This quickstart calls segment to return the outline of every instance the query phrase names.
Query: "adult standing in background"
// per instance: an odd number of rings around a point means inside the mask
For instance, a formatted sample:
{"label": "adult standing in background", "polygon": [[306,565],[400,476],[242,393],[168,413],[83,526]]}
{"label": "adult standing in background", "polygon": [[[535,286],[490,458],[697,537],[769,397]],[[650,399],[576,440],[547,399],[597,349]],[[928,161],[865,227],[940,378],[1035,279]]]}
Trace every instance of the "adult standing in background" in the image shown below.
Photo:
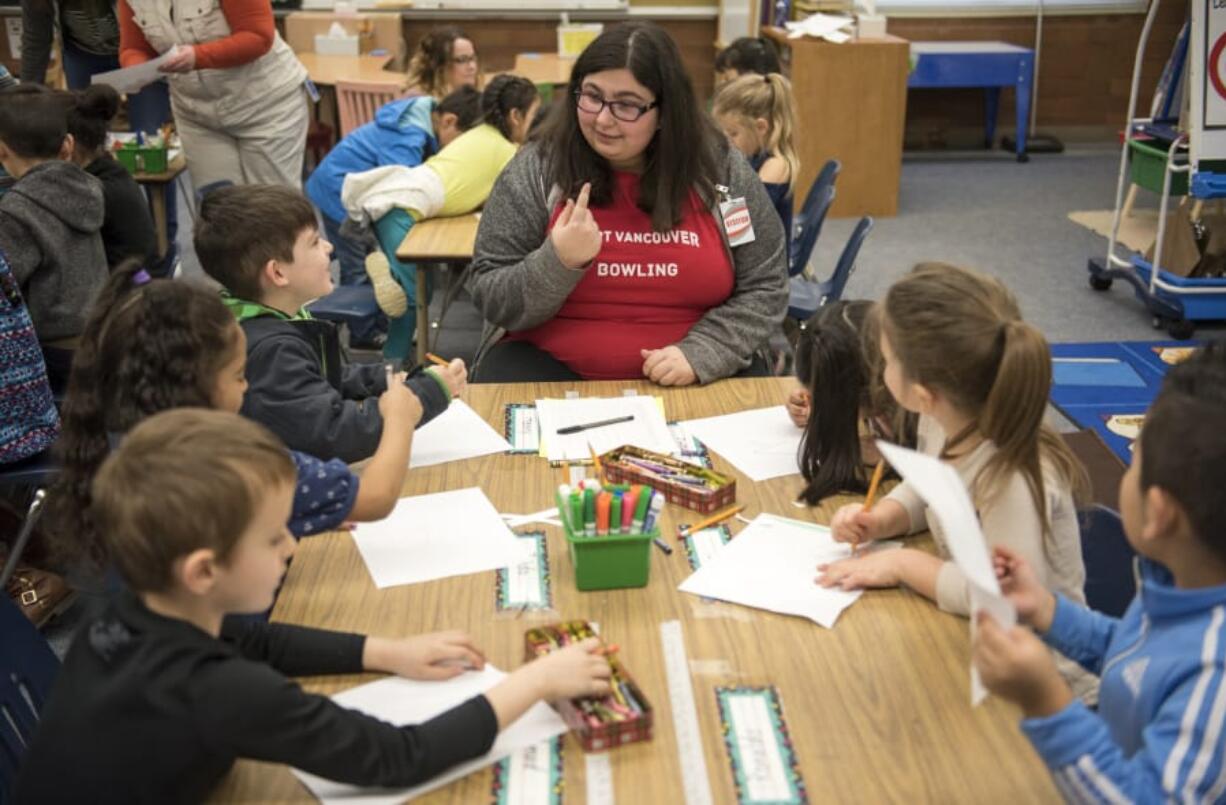
{"label": "adult standing in background", "polygon": [[476,86],[478,82],[479,68],[477,52],[474,44],[459,27],[443,26],[435,29],[422,38],[410,60],[407,74],[408,82],[407,91],[412,94],[430,95],[440,100],[463,86]]}
{"label": "adult standing in background", "polygon": [[117,0],[120,29],[120,64],[128,68],[174,50],[172,56],[158,68],[167,74],[173,110],[189,168],[196,188],[225,180],[235,184],[266,183],[300,187],[306,136],[309,120],[305,69],[275,30],[271,6],[267,0]]}

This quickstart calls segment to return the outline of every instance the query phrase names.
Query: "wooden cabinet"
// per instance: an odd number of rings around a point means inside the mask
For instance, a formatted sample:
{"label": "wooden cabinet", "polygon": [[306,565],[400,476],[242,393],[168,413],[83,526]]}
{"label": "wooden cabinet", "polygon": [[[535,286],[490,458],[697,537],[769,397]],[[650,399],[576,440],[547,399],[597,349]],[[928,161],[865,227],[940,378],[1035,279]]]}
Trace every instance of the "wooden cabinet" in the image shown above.
{"label": "wooden cabinet", "polygon": [[843,163],[831,216],[844,217],[871,215],[876,217],[897,215],[910,46],[906,40],[891,36],[875,39],[861,39],[839,44],[809,38],[787,39],[782,29],[764,28],[764,33],[779,43],[790,65],[790,76],[797,105],[798,151],[802,165],[797,185],[796,204],[797,210],[821,166],[832,157]]}

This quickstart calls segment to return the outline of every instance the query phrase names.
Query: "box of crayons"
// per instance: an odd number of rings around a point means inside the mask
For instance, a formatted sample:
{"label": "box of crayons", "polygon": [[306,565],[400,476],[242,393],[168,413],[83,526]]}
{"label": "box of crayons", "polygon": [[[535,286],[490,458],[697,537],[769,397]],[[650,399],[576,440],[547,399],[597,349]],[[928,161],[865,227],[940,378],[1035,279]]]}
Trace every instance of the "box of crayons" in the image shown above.
{"label": "box of crayons", "polygon": [[664,494],[667,501],[703,513],[710,513],[734,503],[736,498],[736,483],[734,478],[671,456],[632,446],[623,446],[610,451],[600,457],[607,478],[613,482],[646,484]]}
{"label": "box of crayons", "polygon": [[649,577],[651,541],[660,537],[658,518],[665,499],[647,486],[624,484],[602,484],[595,479],[584,479],[576,488],[561,485],[556,492],[556,500],[568,542],[575,573],[576,587],[582,591],[588,591],[646,586]]}
{"label": "box of crayons", "polygon": [[[586,751],[602,751],[638,741],[650,740],[652,736],[653,710],[643,693],[618,660],[616,646],[602,646],[601,650],[608,661],[611,671],[611,692],[605,696],[560,701],[554,705]],[[597,635],[586,620],[575,620],[531,629],[525,633],[526,657],[528,661],[555,650]]]}

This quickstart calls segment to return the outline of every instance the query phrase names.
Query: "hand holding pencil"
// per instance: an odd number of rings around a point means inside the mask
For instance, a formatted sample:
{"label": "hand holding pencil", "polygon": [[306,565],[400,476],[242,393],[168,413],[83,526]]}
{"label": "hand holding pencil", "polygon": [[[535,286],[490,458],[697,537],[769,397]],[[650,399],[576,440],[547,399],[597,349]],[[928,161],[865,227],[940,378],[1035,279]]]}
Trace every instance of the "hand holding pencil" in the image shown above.
{"label": "hand holding pencil", "polygon": [[861,543],[879,539],[881,535],[881,525],[872,508],[884,471],[885,463],[883,459],[876,466],[863,504],[849,504],[842,507],[836,512],[831,522],[831,535],[837,542],[851,542],[853,546],[853,555],[857,552]]}
{"label": "hand holding pencil", "polygon": [[431,353],[427,353],[426,358],[438,368],[434,369],[447,385],[452,397],[460,397],[467,388],[467,370],[463,360],[458,358],[448,361]]}

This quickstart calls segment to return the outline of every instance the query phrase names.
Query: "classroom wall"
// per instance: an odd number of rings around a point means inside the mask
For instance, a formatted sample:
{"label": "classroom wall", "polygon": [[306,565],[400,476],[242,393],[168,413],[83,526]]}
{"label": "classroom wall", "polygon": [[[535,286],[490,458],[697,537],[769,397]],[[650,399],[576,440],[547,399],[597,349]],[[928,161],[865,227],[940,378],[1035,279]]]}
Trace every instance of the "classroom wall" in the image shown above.
{"label": "classroom wall", "polygon": [[[1063,136],[1108,137],[1124,127],[1133,59],[1144,20],[1143,14],[1045,16],[1038,93],[1038,126]],[[909,91],[907,105],[906,141],[908,147],[974,145],[982,138],[983,92],[979,90]],[[1033,48],[1035,17],[889,19],[889,32],[910,40],[999,40]],[[1165,3],[1160,9],[1151,32],[1143,70],[1139,108],[1147,112],[1152,93],[1186,14],[1186,3]],[[1001,98],[999,128],[1002,133],[1012,131],[1014,122],[1014,92],[1006,89]]]}

